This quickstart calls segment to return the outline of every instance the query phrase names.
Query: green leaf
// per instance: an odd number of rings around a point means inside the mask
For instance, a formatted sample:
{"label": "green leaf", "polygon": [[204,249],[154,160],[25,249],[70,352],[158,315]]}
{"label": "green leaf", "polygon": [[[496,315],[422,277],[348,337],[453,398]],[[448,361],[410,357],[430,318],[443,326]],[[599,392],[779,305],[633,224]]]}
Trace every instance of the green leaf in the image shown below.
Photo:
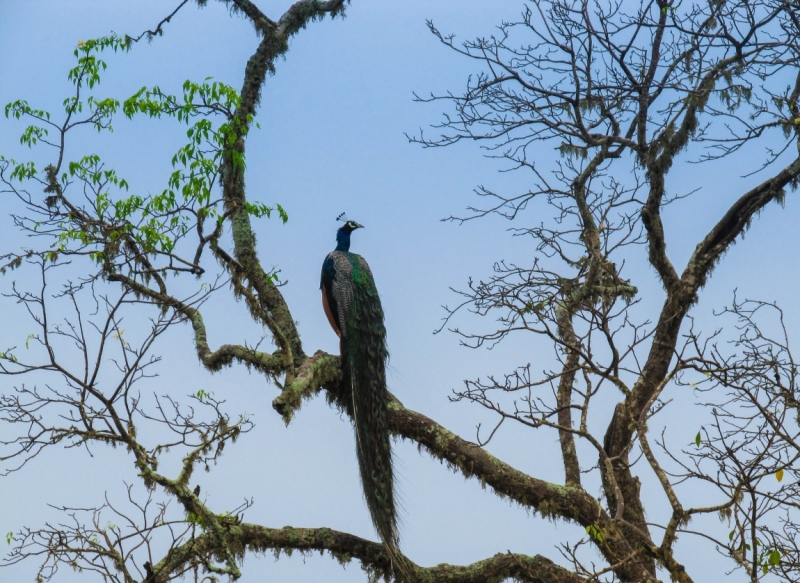
{"label": "green leaf", "polygon": [[206,527],[203,517],[193,512],[189,512],[187,515],[187,522],[197,524],[205,531]]}
{"label": "green leaf", "polygon": [[603,541],[603,537],[600,528],[593,524],[586,527],[586,532],[594,539],[601,544]]}
{"label": "green leaf", "polygon": [[284,224],[289,220],[288,214],[287,214],[285,210],[280,204],[276,204],[276,208],[278,211],[281,219]]}
{"label": "green leaf", "polygon": [[695,438],[695,442],[697,448],[698,447],[699,448],[701,444],[701,433],[699,430]]}
{"label": "green leaf", "polygon": [[776,566],[780,565],[781,557],[781,553],[777,549],[773,549],[768,555],[768,564],[772,566]]}
{"label": "green leaf", "polygon": [[13,532],[8,532],[6,535],[7,544],[10,545],[12,541],[16,540],[15,539]]}

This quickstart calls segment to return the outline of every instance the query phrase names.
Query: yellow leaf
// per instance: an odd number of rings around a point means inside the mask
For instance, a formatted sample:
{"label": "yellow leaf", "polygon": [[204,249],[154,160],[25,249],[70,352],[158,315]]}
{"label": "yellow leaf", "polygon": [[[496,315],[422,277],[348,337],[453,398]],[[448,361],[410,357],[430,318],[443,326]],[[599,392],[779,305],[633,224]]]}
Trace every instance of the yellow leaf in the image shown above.
{"label": "yellow leaf", "polygon": [[776,479],[780,482],[782,481],[784,473],[784,471],[783,469],[779,469],[776,473]]}

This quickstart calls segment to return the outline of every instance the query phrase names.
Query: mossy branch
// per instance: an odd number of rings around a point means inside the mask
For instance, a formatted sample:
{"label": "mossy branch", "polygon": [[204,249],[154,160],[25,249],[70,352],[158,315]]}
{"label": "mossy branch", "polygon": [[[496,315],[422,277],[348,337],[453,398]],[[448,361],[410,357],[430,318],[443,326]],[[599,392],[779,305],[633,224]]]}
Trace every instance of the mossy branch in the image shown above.
{"label": "mossy branch", "polygon": [[[400,581],[400,574],[391,570],[390,558],[383,544],[375,543],[350,534],[326,528],[302,528],[286,527],[275,529],[247,523],[228,525],[228,543],[233,551],[241,556],[247,551],[264,553],[270,551],[278,556],[282,553],[290,554],[294,551],[305,553],[318,552],[327,553],[344,565],[354,559],[360,562],[363,570],[374,580],[384,577]],[[527,583],[583,583],[587,580],[539,555],[533,556],[509,553],[497,553],[490,558],[464,566],[442,564],[428,568],[415,566],[418,583],[474,583],[499,582],[510,578]],[[167,556],[153,568],[155,583],[168,582],[173,574],[185,571],[187,565],[199,556],[213,556],[219,552],[216,536],[204,534],[184,544],[173,548]]]}
{"label": "mossy branch", "polygon": [[[246,64],[240,104],[235,113],[236,139],[229,154],[223,160],[220,173],[226,212],[229,217],[233,237],[235,258],[268,318],[273,337],[287,365],[299,366],[305,359],[298,331],[284,298],[261,265],[256,248],[256,238],[246,207],[244,165],[235,161],[244,160],[245,142],[268,73],[273,73],[275,59],[287,52],[289,38],[313,20],[318,19],[326,14],[337,15],[343,12],[344,0],[319,1],[315,0],[302,0],[292,5],[276,23],[268,18],[250,0],[233,0],[234,8],[249,18],[262,36],[258,47]],[[254,317],[258,317],[261,310],[255,310],[251,307]],[[235,291],[239,296],[244,288],[240,286]],[[287,370],[289,374],[288,383],[292,380],[291,370]]]}
{"label": "mossy branch", "polygon": [[697,247],[681,277],[695,294],[705,283],[708,276],[718,260],[747,228],[756,214],[772,201],[782,202],[785,194],[784,188],[795,181],[800,177],[800,156],[774,176],[766,180],[743,195],[733,204]]}
{"label": "mossy branch", "polygon": [[115,281],[121,283],[139,297],[148,299],[160,307],[173,309],[186,319],[191,325],[193,329],[195,342],[195,350],[200,361],[209,371],[218,371],[224,367],[230,365],[235,361],[244,364],[270,376],[275,376],[284,371],[283,358],[279,351],[272,354],[258,351],[247,346],[226,344],[221,346],[216,350],[211,350],[208,343],[206,329],[202,313],[196,308],[172,296],[155,290],[129,277],[116,273],[112,273],[107,276],[109,281]]}
{"label": "mossy branch", "polygon": [[[510,499],[550,519],[562,519],[578,523],[584,528],[594,525],[606,534],[592,541],[611,564],[620,564],[617,572],[648,582],[650,577],[633,561],[627,561],[623,558],[634,556],[633,540],[622,535],[621,530],[596,499],[577,486],[562,486],[529,476],[488,453],[485,449],[456,435],[429,418],[405,407],[396,397],[390,394],[389,415],[390,430],[396,435],[415,442],[435,458],[445,462],[454,470],[461,472],[466,477],[477,478],[484,485],[489,485],[496,494]],[[341,377],[339,358],[318,350],[314,356],[304,362],[292,384],[286,386],[273,402],[273,406],[288,424],[301,405],[303,400],[311,398],[322,389],[326,390],[328,400],[343,411],[348,412],[349,403],[346,395],[340,393],[338,383]]]}
{"label": "mossy branch", "polygon": [[339,358],[318,350],[313,356],[307,359],[299,368],[296,377],[289,383],[285,385],[280,395],[273,400],[273,407],[282,417],[287,426],[296,412],[300,407],[303,401],[312,398],[324,387],[329,389],[329,395],[336,395],[335,389],[342,377]]}

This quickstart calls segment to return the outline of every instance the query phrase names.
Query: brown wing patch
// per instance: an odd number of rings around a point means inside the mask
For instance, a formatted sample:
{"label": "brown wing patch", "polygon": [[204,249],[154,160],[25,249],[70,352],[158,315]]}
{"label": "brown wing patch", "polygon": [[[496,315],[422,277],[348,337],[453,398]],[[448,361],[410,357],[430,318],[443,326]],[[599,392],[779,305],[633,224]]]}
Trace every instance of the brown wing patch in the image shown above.
{"label": "brown wing patch", "polygon": [[332,328],[337,335],[337,336],[341,338],[341,332],[337,324],[330,308],[326,293],[324,289],[322,291],[322,298],[323,308],[327,318]]}

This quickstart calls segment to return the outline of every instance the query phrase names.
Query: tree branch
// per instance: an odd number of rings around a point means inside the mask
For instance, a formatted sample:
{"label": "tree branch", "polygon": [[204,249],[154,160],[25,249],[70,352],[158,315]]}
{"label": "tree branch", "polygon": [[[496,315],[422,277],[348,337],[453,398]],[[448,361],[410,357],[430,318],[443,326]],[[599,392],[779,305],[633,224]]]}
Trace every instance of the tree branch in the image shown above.
{"label": "tree branch", "polygon": [[[591,540],[612,565],[618,563],[617,574],[638,581],[652,581],[651,575],[636,562],[623,558],[636,556],[634,548],[596,499],[577,486],[562,486],[532,477],[516,469],[490,454],[478,445],[461,438],[427,417],[404,407],[398,399],[390,394],[389,413],[389,425],[394,434],[417,443],[424,448],[434,457],[444,462],[467,477],[473,477],[488,485],[498,494],[536,511],[546,518],[571,520],[585,527],[592,526],[603,534]],[[340,393],[338,385],[341,374],[337,357],[319,351],[305,363],[293,383],[285,387],[280,396],[273,401],[273,405],[288,423],[303,399],[312,398],[322,387],[326,390],[328,399],[344,411],[348,410],[348,397]]]}
{"label": "tree branch", "polygon": [[283,296],[262,268],[256,249],[256,239],[246,207],[244,165],[234,161],[244,159],[245,141],[254,113],[259,102],[261,89],[268,73],[274,72],[274,59],[288,51],[288,39],[312,20],[318,19],[328,13],[335,15],[343,13],[344,0],[332,0],[328,3],[315,0],[302,0],[292,5],[276,24],[269,20],[248,0],[232,0],[237,8],[250,18],[263,37],[256,51],[248,60],[241,92],[241,102],[235,114],[237,139],[230,153],[224,157],[220,173],[226,212],[230,217],[234,246],[234,255],[272,323],[271,330],[282,355],[287,373],[287,382],[291,382],[294,376],[294,369],[306,359],[296,326]]}
{"label": "tree branch", "polygon": [[800,156],[775,176],[763,182],[743,195],[736,201],[697,247],[681,278],[695,294],[703,286],[715,264],[740,234],[748,228],[754,216],[772,201],[782,202],[785,193],[784,187],[797,179],[800,174]]}
{"label": "tree branch", "polygon": [[[287,527],[275,529],[247,523],[229,525],[229,542],[242,552],[291,551],[309,552],[314,551],[327,551],[343,565],[354,559],[358,560],[365,571],[375,578],[400,575],[392,572],[390,558],[382,544],[375,543],[350,534],[326,528],[301,528]],[[465,566],[442,564],[428,568],[416,567],[419,583],[481,583],[509,578],[528,583],[583,583],[587,580],[539,555],[533,556],[508,553],[497,554],[490,558]],[[154,583],[165,583],[171,579],[172,574],[185,571],[187,564],[198,556],[212,555],[217,551],[216,538],[208,534],[203,534],[171,551],[163,560],[152,568],[156,575]]]}

